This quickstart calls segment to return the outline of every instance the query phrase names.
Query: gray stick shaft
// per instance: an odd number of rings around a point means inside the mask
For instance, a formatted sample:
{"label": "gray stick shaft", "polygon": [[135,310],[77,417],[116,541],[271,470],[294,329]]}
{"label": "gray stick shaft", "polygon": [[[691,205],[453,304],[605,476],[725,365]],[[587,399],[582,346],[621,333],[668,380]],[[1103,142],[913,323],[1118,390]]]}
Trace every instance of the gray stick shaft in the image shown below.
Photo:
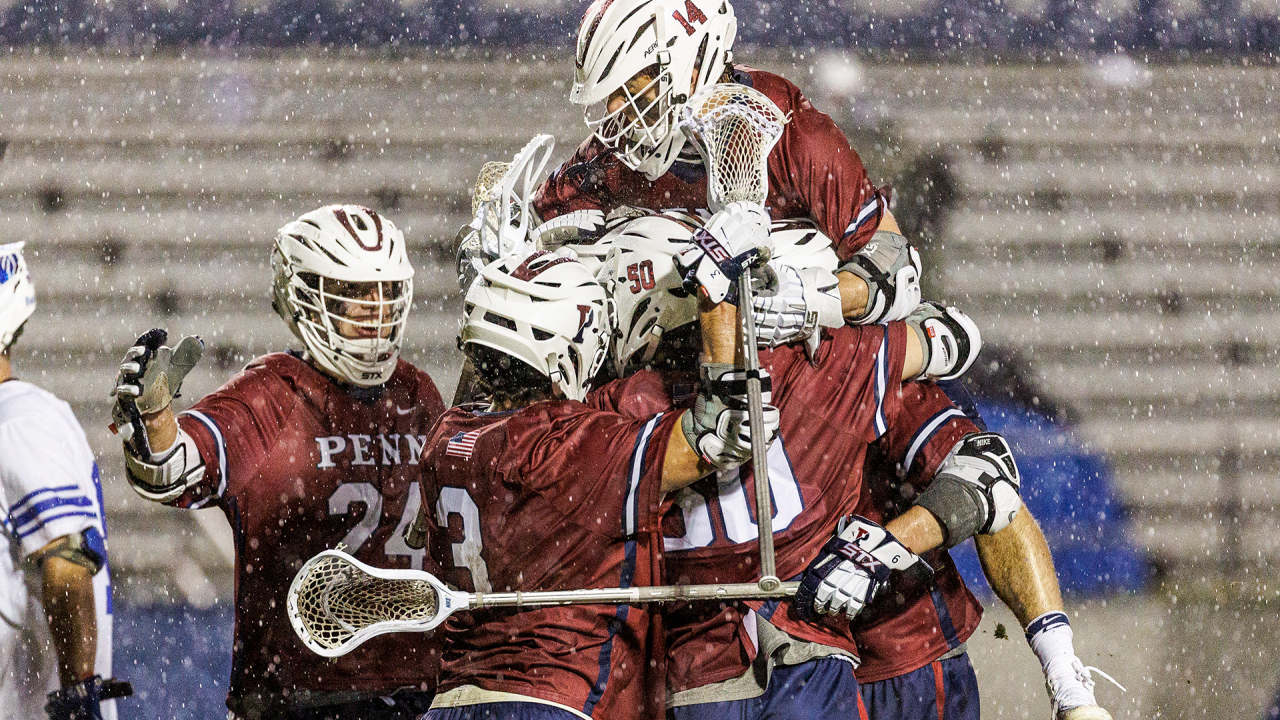
{"label": "gray stick shaft", "polygon": [[[749,419],[752,431],[752,452],[761,577],[761,587],[768,587],[776,582],[775,555],[772,528],[772,512],[771,489],[768,473],[767,448],[764,438],[760,431],[764,424],[761,381],[757,376],[747,380]],[[751,292],[751,271],[747,268],[739,278],[739,306],[743,324],[745,365],[748,373],[758,373],[760,366]]]}
{"label": "gray stick shaft", "polygon": [[502,607],[538,607],[572,605],[617,604],[635,604],[684,600],[775,599],[793,597],[797,591],[798,582],[782,583],[776,590],[763,591],[758,584],[750,583],[714,585],[664,586],[558,591],[492,593],[473,593],[469,605],[470,609]]}

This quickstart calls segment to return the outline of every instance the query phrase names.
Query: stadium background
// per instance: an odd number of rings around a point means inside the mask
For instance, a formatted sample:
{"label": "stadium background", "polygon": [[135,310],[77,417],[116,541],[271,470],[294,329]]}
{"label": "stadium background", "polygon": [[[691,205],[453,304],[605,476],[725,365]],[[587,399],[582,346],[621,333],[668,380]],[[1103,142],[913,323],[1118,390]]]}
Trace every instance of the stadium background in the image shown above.
{"label": "stadium background", "polygon": [[[1019,453],[1028,502],[1045,526],[1066,589],[1081,658],[1115,675],[1130,692],[1100,687],[1099,696],[1118,718],[1260,717],[1278,679],[1276,536],[1280,438],[1275,301],[1280,280],[1280,154],[1276,119],[1280,0],[1074,0],[739,3],[742,60],[790,76],[845,128],[876,181],[894,185],[895,212],[925,252],[930,295],[960,304],[980,322],[990,347],[969,379],[990,423],[1010,437]],[[117,603],[117,674],[133,681],[139,696],[122,704],[122,717],[220,718],[229,662],[232,547],[219,511],[178,512],[143,502],[126,487],[105,399],[119,358],[136,334],[154,325],[205,336],[210,351],[184,388],[190,398],[208,392],[255,355],[286,347],[292,339],[269,307],[268,251],[275,227],[320,203],[357,200],[385,212],[407,233],[418,275],[406,356],[429,370],[448,398],[456,375],[457,292],[450,243],[468,213],[468,189],[483,161],[509,158],[534,132],[553,132],[561,160],[585,134],[579,112],[567,104],[569,42],[581,4],[551,0],[467,4],[278,0],[269,3],[73,2],[0,3],[0,239],[25,241],[41,305],[14,354],[16,372],[71,401],[103,465]],[[1039,670],[1011,615],[995,599],[971,645],[987,717],[1043,717],[1048,711]],[[961,564],[972,578],[981,576],[969,549]]]}

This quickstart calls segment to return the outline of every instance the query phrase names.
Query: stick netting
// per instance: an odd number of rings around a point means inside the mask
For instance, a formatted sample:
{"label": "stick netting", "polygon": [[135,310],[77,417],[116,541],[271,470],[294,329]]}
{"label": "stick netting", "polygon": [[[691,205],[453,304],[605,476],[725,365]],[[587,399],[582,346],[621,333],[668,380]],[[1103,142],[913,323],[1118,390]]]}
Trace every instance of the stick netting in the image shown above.
{"label": "stick netting", "polygon": [[683,128],[703,156],[708,170],[708,198],[712,205],[723,206],[736,201],[765,202],[768,190],[768,153],[781,135],[788,119],[772,101],[760,92],[743,85],[724,83],[707,87],[694,95],[685,105]]}
{"label": "stick netting", "polygon": [[439,605],[437,590],[428,582],[420,580],[377,578],[339,556],[326,556],[317,560],[297,585],[296,597],[297,617],[310,639],[309,643],[325,649],[336,649],[351,640],[356,633],[377,623],[389,621],[417,622],[430,620],[436,616]]}
{"label": "stick netting", "polygon": [[482,168],[477,178],[472,194],[471,202],[472,214],[478,213],[482,204],[494,199],[494,191],[502,182],[510,168],[511,162],[487,162]]}

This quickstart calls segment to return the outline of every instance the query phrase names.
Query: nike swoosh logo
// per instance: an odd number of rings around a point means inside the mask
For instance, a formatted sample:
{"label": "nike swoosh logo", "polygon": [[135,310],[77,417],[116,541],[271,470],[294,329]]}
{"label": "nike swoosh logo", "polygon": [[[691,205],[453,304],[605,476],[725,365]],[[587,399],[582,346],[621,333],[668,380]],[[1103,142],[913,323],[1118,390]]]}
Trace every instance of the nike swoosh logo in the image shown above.
{"label": "nike swoosh logo", "polygon": [[396,410],[399,415],[403,416],[411,414],[415,410],[412,408],[406,409],[396,406]]}

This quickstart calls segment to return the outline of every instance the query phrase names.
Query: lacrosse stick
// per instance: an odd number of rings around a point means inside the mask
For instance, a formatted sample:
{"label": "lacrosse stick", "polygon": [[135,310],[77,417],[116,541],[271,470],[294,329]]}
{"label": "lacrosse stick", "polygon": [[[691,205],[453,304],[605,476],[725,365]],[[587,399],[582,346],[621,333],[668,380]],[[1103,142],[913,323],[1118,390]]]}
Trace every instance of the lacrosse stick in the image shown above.
{"label": "lacrosse stick", "polygon": [[786,583],[767,593],[752,583],[719,585],[661,586],[532,592],[472,593],[451,590],[431,574],[422,571],[373,568],[338,550],[325,550],[309,560],[295,576],[287,596],[287,611],[295,632],[309,649],[324,657],[340,657],[376,635],[399,632],[426,632],[435,628],[456,611],[503,607],[532,608],[571,605],[634,604],[683,600],[772,599],[794,597],[799,583]]}
{"label": "lacrosse stick", "polygon": [[[509,162],[489,162],[482,166],[471,194],[472,221],[469,226],[473,232],[469,233],[464,229],[460,235],[459,260],[460,286],[464,294],[483,266],[494,260],[516,254],[532,252],[537,247],[527,239],[532,223],[531,200],[539,179],[554,150],[554,139],[551,135],[541,134],[531,139]],[[465,360],[452,403],[456,406],[471,399],[476,391],[474,372]]]}
{"label": "lacrosse stick", "polygon": [[[768,154],[780,137],[788,119],[766,95],[744,85],[724,83],[709,86],[695,93],[685,105],[680,127],[702,156],[708,174],[708,209],[715,213],[732,202],[747,201],[763,205],[768,195]],[[759,588],[766,591],[778,588],[772,530],[772,506],[768,472],[767,449],[760,433],[753,433],[752,450],[761,573]],[[739,303],[744,335],[744,352],[747,375],[749,421],[754,429],[764,426],[755,322],[752,311],[751,268],[746,268],[738,279]]]}
{"label": "lacrosse stick", "polygon": [[488,258],[500,258],[534,249],[527,239],[531,224],[530,204],[540,176],[550,159],[555,143],[552,135],[540,134],[531,139],[514,157],[511,163],[488,163],[482,168],[472,199],[475,228],[480,233],[482,251]]}

